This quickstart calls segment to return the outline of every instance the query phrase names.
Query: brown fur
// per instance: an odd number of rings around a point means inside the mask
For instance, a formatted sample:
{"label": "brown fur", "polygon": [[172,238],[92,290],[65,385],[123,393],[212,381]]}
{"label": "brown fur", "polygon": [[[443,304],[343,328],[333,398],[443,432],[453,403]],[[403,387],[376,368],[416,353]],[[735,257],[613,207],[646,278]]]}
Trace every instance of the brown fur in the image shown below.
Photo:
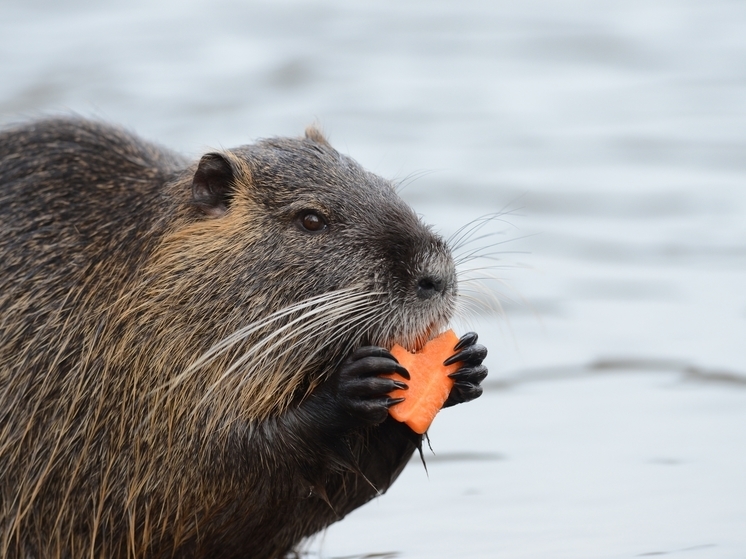
{"label": "brown fur", "polygon": [[[389,419],[376,426],[355,427],[305,414],[305,402],[330,380],[351,350],[363,344],[390,345],[394,340],[412,346],[450,318],[454,290],[437,301],[419,301],[408,292],[411,281],[428,269],[439,267],[454,275],[448,250],[394,193],[390,185],[332,149],[319,132],[311,128],[304,139],[275,139],[221,153],[233,177],[219,202],[205,202],[192,187],[199,166],[114,128],[77,119],[58,119],[29,124],[0,133],[0,414],[0,558],[156,557],[280,557],[302,540],[388,488],[420,441],[409,429]],[[294,224],[293,213],[307,206],[330,214],[330,235],[303,235]],[[262,323],[295,303],[340,292],[336,299],[322,299]]]}

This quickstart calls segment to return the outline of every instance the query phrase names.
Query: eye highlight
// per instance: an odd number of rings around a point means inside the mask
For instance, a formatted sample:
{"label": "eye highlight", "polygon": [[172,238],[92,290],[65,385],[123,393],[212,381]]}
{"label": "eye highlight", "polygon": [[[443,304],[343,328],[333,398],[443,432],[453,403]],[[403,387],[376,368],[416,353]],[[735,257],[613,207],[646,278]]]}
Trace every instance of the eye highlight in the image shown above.
{"label": "eye highlight", "polygon": [[321,213],[313,210],[304,210],[298,214],[295,221],[299,228],[303,231],[309,233],[322,233],[328,226],[327,221]]}

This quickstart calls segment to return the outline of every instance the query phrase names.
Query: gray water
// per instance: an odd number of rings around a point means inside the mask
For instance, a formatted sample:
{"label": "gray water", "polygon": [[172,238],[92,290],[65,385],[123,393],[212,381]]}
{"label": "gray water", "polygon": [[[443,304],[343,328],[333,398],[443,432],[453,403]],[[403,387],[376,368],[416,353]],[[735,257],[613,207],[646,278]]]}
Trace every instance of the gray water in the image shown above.
{"label": "gray water", "polygon": [[115,122],[195,157],[211,147],[229,147],[271,135],[297,135],[317,121],[335,146],[377,173],[403,182],[402,195],[445,236],[482,214],[504,213],[485,230],[493,235],[471,245],[500,258],[471,260],[462,276],[483,277],[481,285],[463,284],[476,301],[455,327],[476,329],[490,350],[485,395],[474,403],[443,412],[431,428],[428,473],[415,461],[389,492],[306,544],[313,557],[621,558],[666,555],[685,558],[746,558],[746,2],[724,0],[413,2],[190,1],[122,2],[4,0],[0,7],[0,124],[46,114],[74,112]]}

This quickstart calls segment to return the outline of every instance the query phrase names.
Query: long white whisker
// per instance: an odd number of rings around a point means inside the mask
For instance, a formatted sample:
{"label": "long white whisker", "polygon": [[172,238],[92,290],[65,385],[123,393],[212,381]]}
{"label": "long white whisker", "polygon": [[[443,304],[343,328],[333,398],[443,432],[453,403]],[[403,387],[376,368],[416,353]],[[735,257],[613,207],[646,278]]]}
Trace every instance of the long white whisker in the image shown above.
{"label": "long white whisker", "polygon": [[513,227],[511,223],[503,219],[502,216],[512,215],[515,210],[507,211],[503,210],[482,216],[475,219],[461,227],[446,240],[447,244],[452,247],[453,252],[458,250],[470,242],[470,238],[487,225],[496,221],[501,222]]}
{"label": "long white whisker", "polygon": [[[352,312],[365,303],[365,300],[361,301],[348,302],[348,300],[343,300],[344,305],[323,305],[312,309],[302,314],[276,330],[271,334],[261,339],[248,351],[233,363],[226,373],[229,374],[240,366],[254,354],[260,350],[270,341],[300,322],[304,321],[316,315],[330,311],[345,313]],[[270,352],[276,347],[284,343],[285,338],[279,338],[281,339],[264,351]],[[297,335],[298,330],[292,330],[291,335]],[[312,325],[319,326],[318,321]]]}
{"label": "long white whisker", "polygon": [[[329,324],[334,324],[334,322],[351,314],[356,313],[366,305],[350,306],[337,313],[332,317],[322,317],[322,321],[315,321],[310,324],[304,325],[299,328],[293,330],[278,340],[270,347],[265,350],[266,354],[271,356],[272,360],[265,364],[261,362],[257,364],[258,369],[267,365],[271,365],[279,361],[281,357],[293,350],[293,346],[276,355],[272,353],[274,349],[284,346],[289,341],[293,338],[302,337],[304,343],[324,334],[326,331],[322,328]],[[310,336],[304,335],[309,331],[316,332]],[[234,368],[235,362],[231,367]],[[338,311],[341,309],[333,309]]]}
{"label": "long white whisker", "polygon": [[173,389],[198,370],[229,350],[236,344],[242,341],[254,333],[287,316],[318,304],[330,305],[340,300],[346,301],[367,298],[371,294],[349,294],[356,292],[352,287],[310,298],[301,302],[293,304],[257,321],[252,322],[233,333],[214,345],[181,373],[169,381],[167,385]]}
{"label": "long white whisker", "polygon": [[470,237],[466,239],[457,246],[453,247],[453,251],[455,252],[464,248],[469,245],[487,238],[494,237],[500,235],[506,235],[508,230],[501,230],[482,234],[476,237]]}
{"label": "long white whisker", "polygon": [[[211,385],[206,391],[198,405],[198,407],[205,402],[216,388],[257,353],[263,351],[270,355],[274,349],[283,345],[292,336],[296,336],[309,328],[319,327],[320,323],[316,322],[291,331],[290,336],[283,334],[297,324],[308,319],[313,316],[333,310],[339,317],[357,311],[360,307],[365,306],[366,300],[349,303],[347,299],[342,301],[346,304],[340,305],[336,301],[334,305],[328,304],[315,307],[290,321],[256,343],[232,363]],[[268,343],[279,336],[280,338],[267,348]],[[367,299],[370,294],[365,294]]]}
{"label": "long white whisker", "polygon": [[504,315],[504,309],[500,300],[492,293],[488,291],[484,292],[477,292],[475,293],[487,296],[487,300],[482,299],[466,294],[460,294],[460,297],[463,301],[468,303],[468,306],[476,311],[483,311],[485,307],[491,311],[501,315]]}
{"label": "long white whisker", "polygon": [[[359,323],[371,316],[377,315],[379,310],[376,306],[363,313],[357,314],[349,318],[334,325],[331,333],[327,331],[323,332],[316,332],[304,340],[304,344],[307,339],[314,340],[324,334],[326,334],[325,343],[317,346],[313,350],[309,351],[305,359],[298,364],[298,370],[303,370],[316,358],[319,353],[347,334],[350,327]],[[291,352],[291,348],[276,356],[270,364],[273,365],[279,362],[281,358]]]}
{"label": "long white whisker", "polygon": [[228,349],[237,342],[259,329],[288,315],[311,306],[340,298],[356,290],[348,288],[312,297],[302,301],[283,308],[259,320],[251,323],[234,332],[219,342],[215,344],[196,361],[190,366],[198,368],[215,355],[219,355]]}
{"label": "long white whisker", "polygon": [[[473,249],[468,252],[459,255],[455,257],[455,261],[458,263],[464,260],[480,255],[483,251],[488,250],[501,245],[533,237],[539,234],[537,233],[534,233],[499,241],[486,246]],[[492,251],[494,252],[484,254],[509,254],[514,252],[517,253],[524,253],[527,251]]]}
{"label": "long white whisker", "polygon": [[481,276],[471,276],[467,278],[460,279],[459,284],[459,289],[462,290],[464,285],[475,284],[487,280],[496,281],[500,282],[502,278],[498,276],[490,275],[483,275]]}
{"label": "long white whisker", "polygon": [[451,235],[445,240],[449,246],[457,246],[463,237],[466,235],[472,234],[474,229],[477,227],[481,227],[482,224],[490,222],[495,219],[499,219],[502,214],[500,211],[480,216],[468,222],[460,227]]}

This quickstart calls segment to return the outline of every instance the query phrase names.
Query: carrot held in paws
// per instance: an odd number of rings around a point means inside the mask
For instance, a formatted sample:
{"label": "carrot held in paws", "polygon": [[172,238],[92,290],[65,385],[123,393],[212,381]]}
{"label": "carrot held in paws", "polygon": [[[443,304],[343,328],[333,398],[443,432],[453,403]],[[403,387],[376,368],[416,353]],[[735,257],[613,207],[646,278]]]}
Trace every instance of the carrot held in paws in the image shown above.
{"label": "carrot held in paws", "polygon": [[391,398],[404,398],[404,401],[391,407],[389,413],[395,419],[406,424],[415,432],[421,434],[425,433],[451,392],[455,381],[447,376],[457,371],[461,365],[457,362],[448,366],[443,365],[444,361],[454,354],[454,348],[460,340],[451,329],[429,341],[418,353],[411,353],[398,344],[391,348],[391,353],[410,374],[411,378],[407,380],[397,374],[392,374],[390,378],[404,381],[408,386],[407,390],[395,390],[389,394]]}

